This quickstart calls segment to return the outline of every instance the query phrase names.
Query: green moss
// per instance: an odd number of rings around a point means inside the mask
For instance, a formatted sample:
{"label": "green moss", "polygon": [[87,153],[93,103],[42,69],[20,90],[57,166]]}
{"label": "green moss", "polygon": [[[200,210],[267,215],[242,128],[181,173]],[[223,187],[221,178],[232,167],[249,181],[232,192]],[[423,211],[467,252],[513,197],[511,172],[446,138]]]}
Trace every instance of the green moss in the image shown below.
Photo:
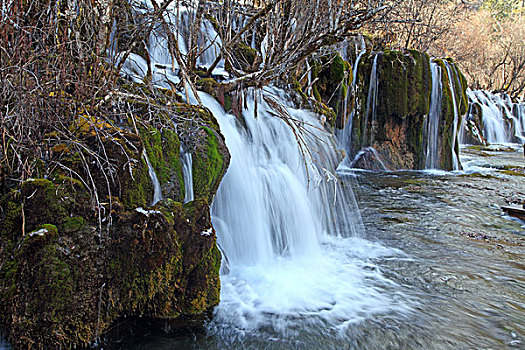
{"label": "green moss", "polygon": [[58,226],[68,214],[64,204],[64,196],[63,191],[52,182],[46,179],[32,179],[23,183],[21,187],[21,196],[24,203],[24,211],[26,220],[26,230],[32,230],[38,225],[44,223],[50,223]]}
{"label": "green moss", "polygon": [[409,115],[425,115],[429,113],[431,89],[431,77],[429,56],[425,53],[414,50],[410,50],[410,57],[406,57],[407,64],[410,69],[408,71],[408,78],[409,80],[407,92],[408,110]]}
{"label": "green moss", "polygon": [[189,293],[186,294],[183,301],[184,307],[184,313],[189,314],[199,314],[206,310],[218,305],[220,298],[220,284],[219,273],[221,261],[221,253],[214,243],[212,248],[206,253],[200,264],[195,267],[188,282],[193,287],[189,288]]}
{"label": "green moss", "polygon": [[139,129],[148,158],[155,171],[160,183],[164,183],[170,180],[170,173],[169,175],[170,166],[180,166],[179,154],[180,146],[180,142],[176,134],[172,130],[166,129],[161,132],[161,131],[155,128],[144,129],[143,127]]}
{"label": "green moss", "polygon": [[22,233],[22,206],[20,202],[20,197],[19,192],[14,190],[3,196],[0,202],[2,209],[3,209],[0,214],[1,219],[0,224],[0,245],[7,247],[12,242]]}
{"label": "green moss", "polygon": [[66,217],[62,224],[64,232],[67,233],[75,232],[79,231],[84,227],[86,223],[84,218],[82,217]]}
{"label": "green moss", "polygon": [[245,71],[249,71],[251,67],[254,63],[257,55],[257,51],[245,44],[241,42],[236,42],[232,49],[232,53],[236,62],[235,62],[241,69]]}
{"label": "green moss", "polygon": [[408,83],[407,64],[404,56],[402,52],[386,50],[379,58],[378,67],[378,78],[380,81],[380,86],[378,94],[378,114],[382,114],[386,118],[405,118],[408,114]]}
{"label": "green moss", "polygon": [[199,89],[200,90],[205,92],[215,97],[220,85],[215,79],[211,78],[204,78],[202,79],[197,80],[196,85]]}
{"label": "green moss", "polygon": [[202,150],[194,155],[192,166],[194,191],[195,198],[206,198],[211,202],[213,196],[226,169],[226,165],[221,152],[219,149],[219,141],[216,134],[208,127],[203,126],[201,135],[203,143]]}
{"label": "green moss", "polygon": [[345,77],[345,72],[347,72],[349,68],[349,65],[341,58],[339,54],[335,54],[337,55],[334,55],[332,61],[330,65],[330,72],[329,79],[333,82],[342,82]]}
{"label": "green moss", "polygon": [[[73,268],[69,265],[57,242],[58,232],[55,225],[46,224],[40,226],[23,238],[15,252],[13,259],[6,263],[0,271],[0,284],[8,288],[0,288],[0,304],[15,318],[8,321],[22,339],[32,333],[35,337],[29,340],[37,343],[41,340],[52,336],[57,343],[64,344],[69,340],[76,339],[75,327],[68,317],[76,287],[76,277]],[[28,340],[16,339],[17,344]]]}
{"label": "green moss", "polygon": [[[115,290],[114,300],[111,304],[110,314],[118,315],[124,313],[144,314],[148,313],[157,317],[175,317],[179,315],[179,308],[175,302],[179,286],[178,281],[182,272],[182,255],[177,233],[173,229],[174,220],[166,220],[165,214],[148,217],[137,213],[130,221],[143,228],[140,232],[134,231],[127,224],[125,230],[117,233],[118,243],[114,248],[108,268],[111,279],[109,288]],[[166,203],[163,203],[163,212],[167,213]],[[170,205],[176,206],[176,202],[171,201]],[[154,256],[150,253],[154,251]]]}
{"label": "green moss", "polygon": [[471,174],[463,174],[459,175],[460,177],[475,178],[496,179],[498,179],[498,178],[494,176],[489,174],[477,173],[473,173]]}
{"label": "green moss", "polygon": [[498,171],[500,172],[507,175],[514,176],[525,176],[525,173],[522,168],[521,170],[502,170]]}
{"label": "green moss", "polygon": [[322,96],[321,98],[320,92],[319,92],[316,84],[314,84],[313,89],[313,91],[314,97],[317,102],[321,102],[322,100]]}
{"label": "green moss", "polygon": [[[345,98],[352,80],[352,69],[350,64],[342,59],[339,54],[335,53],[329,55],[310,59],[309,62],[312,78],[315,82],[312,87],[313,95],[316,101],[323,105],[314,106],[315,111],[325,116],[328,123],[331,127],[335,126],[337,120],[339,120],[338,125],[342,127],[347,116],[344,113]],[[326,113],[328,109],[333,110],[329,113]]]}
{"label": "green moss", "polygon": [[21,241],[18,244],[16,251],[16,255],[19,256],[27,255],[29,250],[32,255],[31,251],[36,247],[44,246],[54,241],[58,238],[58,231],[55,225],[48,224],[44,224],[39,226],[34,230],[22,237]]}
{"label": "green moss", "polygon": [[137,161],[137,165],[132,166],[133,177],[128,177],[122,187],[121,201],[127,209],[132,209],[138,207],[147,207],[153,196],[153,186],[149,176],[147,163],[141,156]]}
{"label": "green moss", "polygon": [[469,150],[480,151],[494,151],[491,148],[483,145],[469,145],[471,146],[467,146],[468,151]]}

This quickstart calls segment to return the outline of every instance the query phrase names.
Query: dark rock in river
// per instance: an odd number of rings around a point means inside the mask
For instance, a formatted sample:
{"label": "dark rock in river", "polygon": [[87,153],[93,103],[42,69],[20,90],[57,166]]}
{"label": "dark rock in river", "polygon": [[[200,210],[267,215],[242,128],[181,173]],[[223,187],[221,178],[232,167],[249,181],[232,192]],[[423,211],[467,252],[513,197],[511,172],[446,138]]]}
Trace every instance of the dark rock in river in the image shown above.
{"label": "dark rock in river", "polygon": [[377,151],[371,147],[367,147],[360,151],[356,156],[352,162],[351,165],[352,168],[356,168],[369,170],[382,171],[388,170]]}

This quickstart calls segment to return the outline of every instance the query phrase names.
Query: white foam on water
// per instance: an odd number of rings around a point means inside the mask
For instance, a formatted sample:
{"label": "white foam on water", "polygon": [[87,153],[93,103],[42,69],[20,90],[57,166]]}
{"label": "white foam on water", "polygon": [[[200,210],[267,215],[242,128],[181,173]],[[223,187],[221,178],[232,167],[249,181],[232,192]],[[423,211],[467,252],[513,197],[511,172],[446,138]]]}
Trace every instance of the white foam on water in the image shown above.
{"label": "white foam on water", "polygon": [[[221,300],[210,327],[219,328],[233,337],[260,332],[269,327],[283,336],[293,336],[296,329],[320,329],[327,328],[343,332],[350,325],[379,313],[408,310],[408,301],[402,301],[394,284],[384,277],[372,260],[384,256],[398,256],[403,253],[358,238],[364,229],[351,188],[342,190],[339,179],[330,178],[328,169],[334,169],[338,163],[331,136],[323,130],[315,115],[310,112],[289,107],[282,91],[274,89],[264,89],[263,93],[281,104],[295,126],[286,125],[262,99],[258,103],[258,115],[254,116],[254,100],[248,96],[244,116],[245,128],[234,116],[226,114],[218,102],[205,93],[199,94],[203,104],[210,109],[219,122],[231,155],[230,167],[221,184],[213,203],[212,219],[224,257],[221,280]],[[298,141],[291,130],[298,131],[297,125],[306,128],[310,134],[304,144],[310,148],[305,161],[298,147]]]}

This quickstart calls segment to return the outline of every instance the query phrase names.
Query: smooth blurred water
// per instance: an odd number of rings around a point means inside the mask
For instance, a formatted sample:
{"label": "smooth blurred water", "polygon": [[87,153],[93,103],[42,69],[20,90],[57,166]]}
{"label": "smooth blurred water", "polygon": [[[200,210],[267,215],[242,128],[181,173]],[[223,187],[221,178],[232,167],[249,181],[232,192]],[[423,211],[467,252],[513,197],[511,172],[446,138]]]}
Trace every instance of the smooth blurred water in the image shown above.
{"label": "smooth blurred water", "polygon": [[[243,337],[281,337],[285,339],[298,336],[308,329],[316,331],[321,328],[335,335],[343,335],[353,323],[377,313],[408,310],[408,303],[393,289],[387,291],[392,282],[384,278],[376,267],[368,260],[371,256],[404,254],[398,251],[370,243],[358,237],[363,231],[351,189],[344,190],[331,172],[337,163],[330,136],[324,131],[313,114],[291,108],[279,90],[267,89],[262,92],[265,97],[259,100],[257,117],[254,112],[254,100],[248,99],[244,117],[246,127],[241,126],[235,117],[226,114],[213,98],[203,94],[200,99],[214,113],[220,124],[232,157],[230,167],[215,198],[212,211],[219,244],[225,256],[223,263],[221,302],[214,312],[214,319],[209,325],[209,332],[216,334],[229,346],[234,346]],[[270,107],[267,98],[278,101],[288,117],[298,122],[292,126],[285,124]],[[304,157],[299,148],[302,141],[307,148]],[[310,139],[297,140],[298,132]]]}

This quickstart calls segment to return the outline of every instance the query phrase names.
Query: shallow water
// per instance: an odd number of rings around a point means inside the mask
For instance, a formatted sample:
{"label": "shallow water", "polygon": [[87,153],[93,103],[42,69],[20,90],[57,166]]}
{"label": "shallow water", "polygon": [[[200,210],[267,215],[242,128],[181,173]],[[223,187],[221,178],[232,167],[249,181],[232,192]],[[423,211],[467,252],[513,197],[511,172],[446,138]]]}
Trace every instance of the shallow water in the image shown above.
{"label": "shallow water", "polygon": [[[284,261],[262,276],[259,271],[251,277],[267,288],[269,296],[266,300],[275,299],[275,303],[266,305],[267,312],[258,315],[259,319],[250,318],[250,308],[261,308],[248,283],[245,290],[235,291],[239,298],[219,307],[228,309],[246,322],[231,322],[231,318],[221,318],[219,311],[204,327],[186,328],[166,333],[158,328],[125,340],[116,348],[129,349],[176,349],[180,348],[213,349],[310,349],[525,349],[525,223],[502,215],[500,205],[525,200],[525,176],[509,175],[498,169],[505,165],[525,167],[525,159],[521,151],[507,152],[462,149],[462,162],[470,165],[465,173],[392,172],[376,173],[363,171],[343,177],[347,186],[351,186],[357,195],[366,231],[364,237],[343,239],[327,238],[322,241],[323,252],[336,260],[324,259],[325,268],[309,268],[316,260],[297,262]],[[330,274],[333,269],[354,270],[355,274],[348,272],[348,278],[341,281],[342,290],[326,290],[314,282],[327,278],[316,273]],[[249,271],[233,272],[223,280],[223,288],[227,294],[229,288],[241,286],[234,280],[239,276],[250,276]],[[302,299],[311,300],[309,293],[319,293],[319,303],[308,310]],[[349,303],[329,303],[333,295],[354,299]],[[305,281],[302,289],[290,290],[290,286],[297,286],[293,279]],[[344,293],[345,288],[353,288],[351,293]]]}

